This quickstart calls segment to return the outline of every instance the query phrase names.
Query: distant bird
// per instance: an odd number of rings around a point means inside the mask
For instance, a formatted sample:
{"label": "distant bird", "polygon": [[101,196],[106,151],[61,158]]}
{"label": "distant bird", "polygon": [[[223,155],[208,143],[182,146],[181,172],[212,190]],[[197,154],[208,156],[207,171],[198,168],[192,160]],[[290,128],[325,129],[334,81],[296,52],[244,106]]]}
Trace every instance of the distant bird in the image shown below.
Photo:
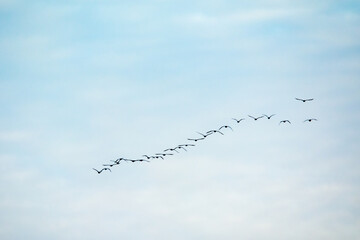
{"label": "distant bird", "polygon": [[265,114],[262,115],[266,117],[269,119],[271,119],[271,117],[272,117],[277,114],[273,114],[269,116]]}
{"label": "distant bird", "polygon": [[115,165],[119,165],[120,163],[119,161],[118,163],[108,164],[103,164],[103,166],[107,166],[112,167]]}
{"label": "distant bird", "polygon": [[138,161],[142,162],[143,161],[150,162],[150,161],[143,159],[126,159],[125,161],[137,162]]}
{"label": "distant bird", "polygon": [[164,150],[164,152],[169,151],[174,151],[178,153],[179,152],[175,149],[178,147],[174,148],[169,148]]}
{"label": "distant bird", "polygon": [[152,157],[147,155],[141,155],[147,158],[148,159],[150,159]]}
{"label": "distant bird", "polygon": [[263,117],[265,116],[255,117],[254,117],[250,115],[248,115],[249,117],[254,119],[255,121]]}
{"label": "distant bird", "polygon": [[279,126],[281,123],[286,123],[287,122],[291,124],[292,123],[288,120],[283,120],[279,122]]}
{"label": "distant bird", "polygon": [[232,118],[234,120],[238,123],[239,123],[243,120],[246,120],[243,118],[240,119]]}
{"label": "distant bird", "polygon": [[163,156],[153,156],[151,157],[157,159],[160,158],[164,160]]}
{"label": "distant bird", "polygon": [[197,139],[188,138],[188,140],[198,142],[196,141],[203,140],[206,138],[204,137],[200,138],[195,138]]}
{"label": "distant bird", "polygon": [[313,118],[309,119],[304,120],[304,122],[308,122],[306,121],[310,122],[313,121],[317,121],[317,119]]}
{"label": "distant bird", "polygon": [[111,173],[111,169],[109,168],[103,168],[100,170],[98,170],[94,168],[92,169],[95,170],[99,175],[102,171],[107,170],[109,170]]}
{"label": "distant bird", "polygon": [[179,145],[180,146],[178,146],[174,149],[182,149],[186,151],[187,151],[185,147],[184,149],[184,147]]}
{"label": "distant bird", "polygon": [[224,135],[221,131],[217,130],[210,130],[206,133],[210,134],[215,133],[221,133],[219,134]]}
{"label": "distant bird", "polygon": [[174,154],[170,153],[156,153],[155,155],[163,156],[172,155]]}
{"label": "distant bird", "polygon": [[119,158],[115,160],[110,160],[116,164],[116,165],[120,163],[120,161],[125,160],[124,158]]}
{"label": "distant bird", "polygon": [[296,100],[304,102],[315,100],[313,98],[309,99],[305,99],[295,98]]}
{"label": "distant bird", "polygon": [[186,147],[191,146],[196,146],[193,144],[181,144],[177,146],[181,147],[184,146]]}
{"label": "distant bird", "polygon": [[221,126],[218,130],[221,130],[223,128],[230,128],[233,132],[233,130],[230,126],[226,125]]}
{"label": "distant bird", "polygon": [[211,135],[211,133],[209,134],[205,134],[198,132],[197,133],[201,135],[205,138],[210,135]]}

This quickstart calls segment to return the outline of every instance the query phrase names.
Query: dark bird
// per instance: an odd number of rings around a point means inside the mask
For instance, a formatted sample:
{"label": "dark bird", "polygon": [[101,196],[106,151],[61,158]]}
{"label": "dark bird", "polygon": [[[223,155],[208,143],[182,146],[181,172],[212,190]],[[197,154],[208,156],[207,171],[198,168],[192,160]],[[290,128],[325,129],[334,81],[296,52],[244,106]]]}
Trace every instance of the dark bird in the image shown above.
{"label": "dark bird", "polygon": [[196,132],[201,135],[205,138],[210,135],[212,134],[210,133],[211,134],[206,133],[208,134],[202,134],[204,133]]}
{"label": "dark bird", "polygon": [[169,148],[164,150],[164,152],[169,151],[174,151],[178,153],[179,152],[175,149],[178,147],[174,148]]}
{"label": "dark bird", "polygon": [[119,165],[120,163],[119,161],[118,163],[108,164],[103,164],[103,166],[107,166],[112,167],[115,165]]}
{"label": "dark bird", "polygon": [[292,123],[288,120],[283,120],[279,122],[279,126],[281,123],[286,123],[287,122],[291,124]]}
{"label": "dark bird", "polygon": [[266,117],[269,119],[271,119],[271,117],[272,117],[276,114],[273,114],[269,116],[265,114],[262,115]]}
{"label": "dark bird", "polygon": [[150,161],[143,159],[127,159],[124,161],[138,162],[138,161],[142,162],[143,161],[150,162]]}
{"label": "dark bird", "polygon": [[254,119],[255,121],[263,117],[265,116],[255,117],[254,117],[250,115],[248,115],[249,117]]}
{"label": "dark bird", "polygon": [[315,100],[313,98],[309,99],[305,99],[295,98],[296,100],[304,102]]}
{"label": "dark bird", "polygon": [[317,119],[313,118],[309,119],[304,120],[304,122],[308,122],[306,121],[310,122],[313,121],[317,121]]}
{"label": "dark bird", "polygon": [[193,144],[181,144],[177,146],[181,147],[184,146],[186,147],[191,146],[196,146]]}
{"label": "dark bird", "polygon": [[116,165],[120,163],[120,161],[125,160],[124,158],[119,158],[115,160],[110,160],[116,164]]}
{"label": "dark bird", "polygon": [[92,169],[95,170],[99,175],[102,171],[107,170],[109,170],[111,173],[111,169],[109,168],[103,168],[100,170],[98,170],[94,168]]}
{"label": "dark bird", "polygon": [[239,119],[231,118],[234,120],[238,123],[240,123],[242,120],[246,120],[243,118]]}
{"label": "dark bird", "polygon": [[233,130],[230,126],[226,125],[221,126],[218,130],[221,130],[223,128],[230,128],[233,132]]}
{"label": "dark bird", "polygon": [[155,155],[165,156],[170,155],[174,155],[171,153],[156,153]]}
{"label": "dark bird", "polygon": [[152,157],[147,155],[141,155],[147,158],[148,159],[150,159]]}
{"label": "dark bird", "polygon": [[200,138],[195,138],[197,139],[188,138],[188,140],[198,142],[196,141],[203,140],[206,138],[204,137]]}
{"label": "dark bird", "polygon": [[164,160],[163,156],[152,156],[152,158],[159,159],[157,158],[162,158],[160,159]]}
{"label": "dark bird", "polygon": [[179,145],[180,146],[178,146],[174,149],[182,149],[186,151],[187,151],[185,147],[184,149],[184,147]]}
{"label": "dark bird", "polygon": [[206,133],[208,134],[219,133],[222,135],[224,135],[221,131],[217,130],[210,130]]}

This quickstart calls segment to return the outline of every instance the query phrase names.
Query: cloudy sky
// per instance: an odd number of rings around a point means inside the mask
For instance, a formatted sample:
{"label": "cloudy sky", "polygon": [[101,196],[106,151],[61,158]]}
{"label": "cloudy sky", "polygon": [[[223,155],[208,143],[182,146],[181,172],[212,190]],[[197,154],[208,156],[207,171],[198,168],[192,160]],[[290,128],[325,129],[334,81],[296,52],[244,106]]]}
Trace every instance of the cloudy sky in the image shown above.
{"label": "cloudy sky", "polygon": [[[218,0],[152,1],[88,1],[0,0],[0,200],[0,238],[9,240],[32,239],[78,240],[83,239],[271,239],[360,239],[360,2],[353,0],[284,0],[222,1]],[[198,136],[197,131],[205,132],[225,124],[231,125],[235,131],[224,129],[224,136],[214,135],[192,148],[165,159],[146,162],[124,162],[99,176],[93,169],[120,157],[139,158],[143,154],[154,154]],[[254,121],[248,115],[274,114],[274,118]],[[295,97],[316,99],[306,103],[295,101]],[[304,123],[306,118],[317,118],[318,122]],[[289,119],[291,124],[278,125],[282,119]],[[233,121],[234,117],[247,119],[238,124]]]}

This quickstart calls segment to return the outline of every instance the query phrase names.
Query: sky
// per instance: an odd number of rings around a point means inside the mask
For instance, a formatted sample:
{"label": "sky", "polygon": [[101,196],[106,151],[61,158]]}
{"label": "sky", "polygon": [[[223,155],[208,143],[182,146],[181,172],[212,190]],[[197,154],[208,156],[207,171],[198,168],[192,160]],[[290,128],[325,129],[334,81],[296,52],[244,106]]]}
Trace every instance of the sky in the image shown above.
{"label": "sky", "polygon": [[[360,2],[348,0],[273,0],[233,1],[227,0],[155,1],[86,1],[0,0],[0,221],[0,239],[14,240],[23,239],[110,239],[250,239],[254,240],[311,239],[360,239]],[[120,157],[139,158],[144,154],[155,154],[184,143],[204,132],[225,124],[232,126],[233,130],[225,129],[222,135],[212,135],[192,148],[161,160],[155,159],[150,162],[123,162],[108,172],[98,174],[93,170]],[[252,120],[247,115],[258,116],[263,114],[277,114],[271,119]],[[307,103],[297,102],[296,98],[315,98]],[[291,124],[278,124],[283,119],[291,120]],[[231,118],[246,118],[238,124]],[[313,122],[302,122],[308,118],[318,118]]]}

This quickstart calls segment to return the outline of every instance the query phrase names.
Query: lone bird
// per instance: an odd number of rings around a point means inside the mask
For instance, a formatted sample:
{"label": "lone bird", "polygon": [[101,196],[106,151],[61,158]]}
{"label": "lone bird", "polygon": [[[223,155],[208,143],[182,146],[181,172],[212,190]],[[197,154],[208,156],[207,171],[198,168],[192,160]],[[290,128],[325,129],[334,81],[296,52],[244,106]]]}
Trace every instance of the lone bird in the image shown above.
{"label": "lone bird", "polygon": [[249,117],[254,119],[255,121],[263,117],[265,116],[255,117],[254,117],[250,115],[248,115]]}
{"label": "lone bird", "polygon": [[111,173],[111,169],[109,168],[103,168],[100,170],[98,170],[94,168],[92,169],[95,170],[99,175],[102,171],[107,170],[109,170]]}
{"label": "lone bird", "polygon": [[317,121],[317,119],[313,118],[308,119],[304,120],[304,122],[306,122]]}
{"label": "lone bird", "polygon": [[281,123],[285,123],[288,122],[290,124],[292,123],[288,120],[283,120],[279,122],[279,126]]}
{"label": "lone bird", "polygon": [[271,117],[272,117],[277,114],[273,114],[269,116],[265,114],[262,115],[268,118],[266,119],[271,119]]}
{"label": "lone bird", "polygon": [[304,102],[315,100],[313,98],[309,99],[305,99],[295,98],[296,100]]}
{"label": "lone bird", "polygon": [[238,123],[239,123],[243,120],[246,120],[243,118],[240,119],[232,118],[234,120]]}

